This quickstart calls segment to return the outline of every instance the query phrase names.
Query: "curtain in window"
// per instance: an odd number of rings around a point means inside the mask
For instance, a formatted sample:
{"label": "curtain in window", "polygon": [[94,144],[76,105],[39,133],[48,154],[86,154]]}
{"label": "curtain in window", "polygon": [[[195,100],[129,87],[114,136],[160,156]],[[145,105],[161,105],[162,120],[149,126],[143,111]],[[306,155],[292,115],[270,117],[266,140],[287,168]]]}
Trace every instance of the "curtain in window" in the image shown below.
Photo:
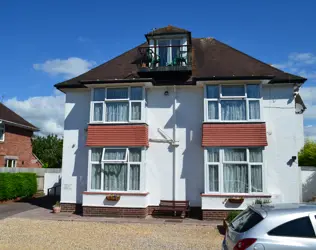
{"label": "curtain in window", "polygon": [[129,99],[134,100],[142,100],[142,96],[143,88],[141,87],[131,87],[131,98]]}
{"label": "curtain in window", "polygon": [[141,120],[141,103],[139,102],[132,102],[131,105],[131,120]]}
{"label": "curtain in window", "polygon": [[176,46],[177,47],[171,47],[172,53],[172,58],[169,59],[169,62],[173,62],[171,61],[175,60],[175,58],[179,58],[183,56],[180,54],[180,50],[181,40],[171,40],[171,42],[172,46]]}
{"label": "curtain in window", "polygon": [[127,99],[128,97],[128,88],[107,88],[107,99]]}
{"label": "curtain in window", "polygon": [[211,120],[218,119],[218,102],[216,101],[208,101],[208,119]]}
{"label": "curtain in window", "polygon": [[137,148],[130,148],[129,151],[129,161],[132,162],[141,162],[141,149]]}
{"label": "curtain in window", "polygon": [[135,164],[131,164],[130,167],[130,172],[129,189],[132,190],[140,190],[140,165]]}
{"label": "curtain in window", "polygon": [[250,157],[249,161],[252,162],[261,162],[263,161],[262,150],[261,148],[249,148],[249,159]]}
{"label": "curtain in window", "polygon": [[219,149],[217,148],[209,148],[207,149],[208,157],[208,162],[219,162]]}
{"label": "curtain in window", "polygon": [[246,149],[239,148],[241,149],[235,148],[227,148],[225,149],[224,150],[224,160],[227,161],[247,161],[247,158]]}
{"label": "curtain in window", "polygon": [[126,191],[127,189],[127,165],[125,164],[104,164],[104,190],[113,191]]}
{"label": "curtain in window", "polygon": [[262,166],[260,165],[252,165],[251,168],[251,178],[252,192],[261,192],[263,191],[262,178]]}
{"label": "curtain in window", "polygon": [[96,121],[101,121],[103,120],[102,116],[103,118],[103,103],[94,103],[94,113],[93,120]]}
{"label": "curtain in window", "polygon": [[219,96],[219,86],[217,85],[208,85],[206,89],[207,98],[218,98]]}
{"label": "curtain in window", "polygon": [[114,160],[125,160],[126,153],[126,149],[105,149],[104,152],[103,160],[109,161]]}
{"label": "curtain in window", "polygon": [[247,85],[247,97],[250,98],[260,98],[260,86],[258,85]]}
{"label": "curtain in window", "polygon": [[103,88],[95,88],[94,90],[94,94],[93,101],[104,101],[105,97],[105,89]]}
{"label": "curtain in window", "polygon": [[4,138],[4,126],[2,123],[0,126],[0,140],[3,140]]}
{"label": "curtain in window", "polygon": [[92,148],[91,151],[91,161],[96,162],[101,162],[102,152],[102,148]]}
{"label": "curtain in window", "polygon": [[101,164],[92,164],[91,181],[91,189],[101,189]]}
{"label": "curtain in window", "polygon": [[128,103],[126,102],[107,102],[106,105],[106,121],[128,121]]}
{"label": "curtain in window", "polygon": [[246,120],[246,105],[245,101],[241,100],[223,100],[225,101],[221,101],[221,116],[222,120]]}
{"label": "curtain in window", "polygon": [[249,119],[260,119],[260,104],[258,99],[258,101],[256,100],[252,101],[254,100],[249,100]]}
{"label": "curtain in window", "polygon": [[159,53],[160,62],[159,66],[167,66],[168,62],[168,53],[169,47],[162,47],[165,46],[169,46],[169,40],[160,40],[159,42],[158,40],[159,51],[158,55]]}
{"label": "curtain in window", "polygon": [[227,85],[228,86],[222,85],[222,96],[245,96],[245,92],[244,85],[237,86],[235,85],[231,86]]}
{"label": "curtain in window", "polygon": [[218,187],[219,186],[218,183],[218,165],[209,165],[209,191],[214,192],[218,191],[219,190]]}
{"label": "curtain in window", "polygon": [[248,166],[245,164],[224,164],[223,174],[224,176],[224,192],[233,193],[248,193]]}

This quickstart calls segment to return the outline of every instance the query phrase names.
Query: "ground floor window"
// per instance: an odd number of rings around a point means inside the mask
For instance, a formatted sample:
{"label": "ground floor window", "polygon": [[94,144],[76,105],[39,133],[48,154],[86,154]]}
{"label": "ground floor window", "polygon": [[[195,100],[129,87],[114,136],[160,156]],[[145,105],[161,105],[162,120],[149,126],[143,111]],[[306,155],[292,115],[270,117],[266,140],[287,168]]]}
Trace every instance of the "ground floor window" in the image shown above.
{"label": "ground floor window", "polygon": [[17,160],[15,159],[6,159],[5,162],[5,167],[11,168],[15,168],[17,164]]}
{"label": "ground floor window", "polygon": [[205,179],[207,191],[210,192],[237,193],[252,193],[263,192],[263,157],[262,148],[207,148],[205,157],[206,167],[206,179]]}
{"label": "ground floor window", "polygon": [[116,191],[137,191],[141,190],[141,172],[143,160],[143,152],[142,148],[91,148],[90,155],[90,168],[91,166],[90,175],[90,190]]}

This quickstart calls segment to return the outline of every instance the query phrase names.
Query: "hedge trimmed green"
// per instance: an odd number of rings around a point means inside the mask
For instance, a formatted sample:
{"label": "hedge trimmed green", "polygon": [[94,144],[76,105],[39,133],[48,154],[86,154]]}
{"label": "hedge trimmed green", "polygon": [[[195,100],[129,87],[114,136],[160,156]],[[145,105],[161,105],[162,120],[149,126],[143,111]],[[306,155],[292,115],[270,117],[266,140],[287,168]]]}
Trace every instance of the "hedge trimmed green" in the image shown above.
{"label": "hedge trimmed green", "polygon": [[7,200],[14,199],[18,197],[30,197],[34,195],[37,191],[37,185],[36,174],[34,173],[0,173],[0,200]]}

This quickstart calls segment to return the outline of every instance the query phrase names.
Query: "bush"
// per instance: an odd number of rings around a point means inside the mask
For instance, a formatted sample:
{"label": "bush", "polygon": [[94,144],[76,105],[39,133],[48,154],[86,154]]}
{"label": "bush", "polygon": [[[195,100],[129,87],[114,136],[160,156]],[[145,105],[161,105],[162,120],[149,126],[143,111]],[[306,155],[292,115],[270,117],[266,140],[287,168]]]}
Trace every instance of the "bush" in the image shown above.
{"label": "bush", "polygon": [[231,223],[242,211],[230,211],[227,217],[226,216],[226,220],[229,222],[227,223]]}
{"label": "bush", "polygon": [[34,195],[37,191],[37,185],[36,174],[34,173],[0,173],[0,200],[7,200],[14,199],[18,197],[30,197]]}
{"label": "bush", "polygon": [[309,140],[307,140],[304,145],[304,146],[301,150],[298,155],[298,160],[299,166],[315,166],[316,168],[316,142]]}

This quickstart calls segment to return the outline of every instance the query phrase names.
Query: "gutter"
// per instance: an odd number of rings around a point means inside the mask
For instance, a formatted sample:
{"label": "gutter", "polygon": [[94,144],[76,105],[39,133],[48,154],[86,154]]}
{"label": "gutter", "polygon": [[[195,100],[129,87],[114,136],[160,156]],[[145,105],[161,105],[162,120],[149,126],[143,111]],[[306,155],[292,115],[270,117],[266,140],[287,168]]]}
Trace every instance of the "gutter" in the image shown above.
{"label": "gutter", "polygon": [[17,123],[2,119],[0,119],[2,121],[7,124],[12,125],[18,127],[24,128],[29,130],[37,132],[38,131],[40,131],[40,129],[36,127],[32,127],[25,125],[24,125]]}
{"label": "gutter", "polygon": [[155,83],[155,80],[152,78],[135,78],[131,79],[119,79],[95,80],[84,80],[78,81],[81,83],[86,85],[90,84],[103,83],[114,83],[112,84],[119,83],[130,83],[137,82],[135,83],[144,82],[148,82]]}

